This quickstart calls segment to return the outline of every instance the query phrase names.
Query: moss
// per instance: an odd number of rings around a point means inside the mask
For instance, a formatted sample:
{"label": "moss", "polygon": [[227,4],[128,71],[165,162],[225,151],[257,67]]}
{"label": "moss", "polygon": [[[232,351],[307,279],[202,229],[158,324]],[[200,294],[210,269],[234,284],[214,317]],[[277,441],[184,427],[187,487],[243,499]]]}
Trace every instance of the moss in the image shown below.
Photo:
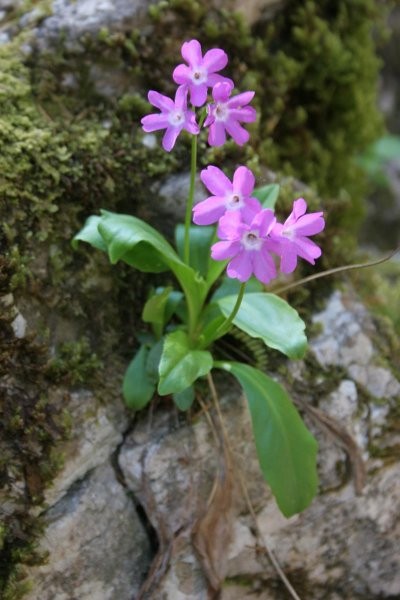
{"label": "moss", "polygon": [[[14,338],[11,325],[13,317],[12,306],[3,308],[0,320],[0,374],[2,382],[0,386],[0,486],[2,493],[14,507],[13,511],[7,512],[2,518],[0,525],[1,536],[0,551],[0,592],[3,598],[16,598],[25,588],[18,583],[18,569],[14,566],[20,562],[32,561],[34,554],[34,539],[41,529],[40,522],[30,514],[31,506],[40,503],[43,497],[43,490],[47,482],[51,481],[58,469],[51,456],[51,450],[63,434],[62,407],[50,399],[47,391],[50,385],[46,372],[47,360],[47,349],[31,336],[23,339]],[[7,282],[12,274],[12,268],[2,258],[0,274],[2,292],[7,286]]]}
{"label": "moss", "polygon": [[56,358],[51,361],[48,366],[48,371],[49,376],[59,382],[66,381],[69,385],[84,384],[90,388],[96,375],[103,366],[102,362],[92,350],[88,339],[84,337],[80,340],[76,342],[68,342],[61,344],[58,349]]}

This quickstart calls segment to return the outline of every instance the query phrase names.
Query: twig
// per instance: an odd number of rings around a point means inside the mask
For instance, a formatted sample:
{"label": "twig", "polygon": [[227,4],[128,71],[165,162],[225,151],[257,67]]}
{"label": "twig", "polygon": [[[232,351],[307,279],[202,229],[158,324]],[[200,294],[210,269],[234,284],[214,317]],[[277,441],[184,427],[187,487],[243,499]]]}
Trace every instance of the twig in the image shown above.
{"label": "twig", "polygon": [[[297,593],[286,576],[277,559],[273,552],[269,547],[259,526],[257,516],[254,509],[244,480],[239,468],[236,473],[240,484],[241,489],[249,511],[254,521],[257,535],[263,546],[269,559],[274,567],[286,588],[294,600],[301,600]],[[216,412],[218,416],[224,440],[231,456],[233,456],[232,448],[228,434],[224,424],[223,418],[220,407],[218,396],[211,373],[210,372],[207,376],[208,383]]]}
{"label": "twig", "polygon": [[288,290],[317,279],[331,275],[341,272],[352,270],[365,268],[378,265],[383,263],[389,260],[396,254],[400,251],[400,246],[383,257],[377,260],[364,263],[358,263],[350,265],[333,268],[322,272],[317,273],[301,279],[293,283],[282,286],[280,288],[273,290],[275,294],[279,294]]}

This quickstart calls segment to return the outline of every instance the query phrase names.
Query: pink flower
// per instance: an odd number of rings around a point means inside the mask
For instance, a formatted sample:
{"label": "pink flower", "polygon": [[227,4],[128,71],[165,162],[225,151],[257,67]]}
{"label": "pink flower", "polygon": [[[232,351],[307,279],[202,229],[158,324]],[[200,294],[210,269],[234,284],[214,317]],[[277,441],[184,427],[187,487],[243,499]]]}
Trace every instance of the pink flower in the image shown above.
{"label": "pink flower", "polygon": [[180,132],[184,129],[190,133],[195,134],[199,134],[199,128],[195,120],[195,113],[187,109],[187,90],[184,86],[180,86],[177,90],[175,96],[175,101],[166,96],[154,91],[148,92],[148,99],[151,104],[160,109],[161,113],[148,115],[142,118],[141,123],[145,132],[151,132],[163,129],[166,129],[162,142],[163,147],[167,152],[171,151]]}
{"label": "pink flower", "polygon": [[253,273],[262,282],[266,284],[276,276],[276,269],[270,251],[269,235],[276,221],[272,210],[264,209],[257,213],[250,224],[243,222],[239,211],[228,212],[219,220],[218,236],[224,240],[216,243],[211,247],[211,255],[213,259],[218,260],[231,259],[227,268],[227,275],[242,282],[247,281]]}
{"label": "pink flower", "polygon": [[242,93],[230,98],[233,87],[233,83],[224,82],[216,84],[213,88],[212,93],[215,104],[208,105],[208,115],[203,125],[210,126],[208,139],[208,143],[212,146],[220,146],[224,144],[226,140],[226,132],[231,136],[238,145],[242,145],[247,142],[249,138],[249,134],[240,124],[240,122],[248,123],[256,121],[256,113],[255,109],[246,105],[253,99],[255,92],[249,91]]}
{"label": "pink flower", "polygon": [[292,212],[283,225],[276,222],[271,233],[271,237],[276,243],[275,251],[281,256],[280,270],[284,273],[290,273],[294,271],[297,265],[297,255],[310,263],[315,265],[315,259],[321,256],[321,249],[312,241],[307,237],[321,232],[325,228],[325,223],[322,212],[311,213],[306,215],[307,205],[303,197],[293,202],[293,208]]}
{"label": "pink flower", "polygon": [[241,218],[246,222],[251,222],[256,213],[262,210],[260,202],[255,198],[251,196],[255,182],[254,174],[246,167],[242,166],[238,167],[234,173],[232,183],[228,178],[220,169],[214,166],[210,166],[201,171],[200,178],[203,183],[213,195],[193,207],[193,221],[198,225],[208,225],[216,222],[228,211],[234,211],[238,210],[241,214]]}
{"label": "pink flower", "polygon": [[207,99],[207,90],[218,82],[225,81],[231,82],[231,80],[215,73],[225,67],[228,61],[227,53],[220,49],[214,49],[207,51],[203,58],[200,43],[196,40],[192,40],[183,44],[181,50],[182,56],[189,66],[181,64],[174,69],[173,78],[176,83],[186,85],[190,91],[190,101],[195,106],[200,106],[204,105]]}

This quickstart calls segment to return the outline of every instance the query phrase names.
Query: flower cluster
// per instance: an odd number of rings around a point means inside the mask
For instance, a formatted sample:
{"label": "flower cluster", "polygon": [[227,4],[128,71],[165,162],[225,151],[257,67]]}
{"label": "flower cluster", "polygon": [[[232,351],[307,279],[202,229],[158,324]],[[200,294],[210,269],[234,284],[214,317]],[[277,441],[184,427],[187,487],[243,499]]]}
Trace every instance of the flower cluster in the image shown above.
{"label": "flower cluster", "polygon": [[[181,53],[187,64],[180,64],[173,70],[173,80],[179,85],[174,100],[155,91],[150,91],[147,98],[151,104],[160,110],[159,113],[147,115],[140,121],[145,132],[150,132],[165,129],[162,145],[166,151],[171,151],[179,134],[183,129],[196,136],[201,130],[196,120],[196,114],[188,108],[188,96],[193,107],[204,107],[207,103],[206,110],[207,116],[204,123],[204,127],[209,127],[208,142],[211,146],[220,146],[225,143],[227,134],[232,137],[238,145],[242,145],[248,141],[249,133],[242,127],[241,123],[249,123],[256,120],[256,112],[254,108],[248,106],[254,95],[253,90],[232,96],[234,85],[233,81],[217,73],[227,65],[228,59],[227,54],[219,48],[208,50],[203,56],[200,43],[195,39],[182,44]],[[211,89],[213,102],[207,104],[209,88]]]}
{"label": "flower cluster", "polygon": [[292,212],[283,224],[278,223],[271,209],[263,209],[259,201],[252,196],[255,179],[251,171],[243,165],[237,168],[231,182],[221,170],[214,166],[209,166],[201,172],[201,179],[203,183],[213,195],[193,207],[193,222],[199,225],[207,225],[218,222],[217,234],[221,241],[216,242],[211,249],[211,256],[216,260],[228,260],[227,275],[244,283],[253,275],[267,285],[277,274],[272,252],[280,257],[280,270],[284,273],[292,273],[297,265],[297,258],[301,257],[313,265],[321,253],[321,249],[308,237],[321,232],[325,225],[322,211],[306,214],[307,205],[303,197],[294,201]]}
{"label": "flower cluster", "polygon": [[[313,264],[321,254],[321,250],[309,237],[324,230],[325,222],[321,212],[306,214],[308,204],[301,198],[295,201],[290,215],[283,224],[278,222],[272,210],[263,208],[259,201],[253,194],[255,179],[253,173],[243,165],[236,169],[232,182],[217,166],[209,166],[200,173],[202,182],[212,195],[193,207],[193,222],[198,225],[208,225],[218,223],[217,233],[220,240],[211,247],[211,256],[216,260],[228,260],[227,275],[245,283],[253,274],[265,285],[278,275],[273,254],[280,258],[280,269],[282,273],[292,273],[296,267],[298,256]],[[234,81],[218,73],[228,64],[227,54],[220,48],[210,49],[203,55],[200,43],[195,39],[182,44],[181,53],[185,63],[180,64],[173,70],[173,79],[178,85],[174,100],[153,90],[148,93],[148,101],[161,112],[143,117],[141,121],[144,132],[150,132],[165,129],[162,144],[166,151],[171,151],[181,131],[185,130],[194,135],[199,135],[201,124],[208,128],[208,143],[212,146],[222,146],[229,135],[240,146],[249,140],[249,133],[241,124],[256,121],[256,110],[249,105],[255,95],[253,91],[234,94]],[[188,221],[184,225],[188,236],[190,221],[190,210],[193,204],[193,194],[189,199]],[[196,108],[202,107],[201,120],[197,123]],[[192,172],[192,182],[196,173]],[[189,99],[192,106],[188,107]]]}

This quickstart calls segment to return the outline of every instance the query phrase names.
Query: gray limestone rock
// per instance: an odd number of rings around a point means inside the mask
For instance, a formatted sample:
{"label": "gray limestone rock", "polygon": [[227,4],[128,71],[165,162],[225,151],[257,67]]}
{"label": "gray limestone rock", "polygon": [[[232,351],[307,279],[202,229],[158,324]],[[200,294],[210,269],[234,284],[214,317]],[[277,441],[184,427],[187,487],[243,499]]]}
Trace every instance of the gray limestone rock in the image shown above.
{"label": "gray limestone rock", "polygon": [[148,568],[150,556],[149,543],[145,530],[139,519],[132,500],[117,479],[113,468],[107,461],[71,487],[67,494],[46,513],[47,529],[42,539],[40,551],[49,555],[46,564],[31,568],[27,575],[32,584],[32,591],[26,596],[27,600],[132,600]]}
{"label": "gray limestone rock", "polygon": [[45,499],[48,505],[53,506],[70,488],[75,482],[85,477],[87,473],[105,462],[114,452],[123,439],[123,432],[128,428],[128,416],[124,410],[122,404],[101,405],[90,391],[84,390],[72,392],[68,408],[69,413],[73,426],[69,438],[58,449],[63,454],[64,462],[63,467],[52,482],[51,487],[45,491]]}
{"label": "gray limestone rock", "polygon": [[37,35],[44,40],[51,41],[58,39],[61,34],[65,34],[69,40],[73,41],[84,34],[95,34],[103,28],[116,29],[120,30],[136,22],[139,16],[143,15],[152,2],[147,0],[53,0],[52,15],[41,24]]}
{"label": "gray limestone rock", "polygon": [[[104,28],[120,31],[133,25],[137,26],[139,21],[145,16],[150,5],[156,4],[156,0],[54,0],[52,6],[52,15],[46,19],[40,24],[37,32],[44,45],[59,38],[60,34],[65,34],[70,44],[85,34],[95,34]],[[272,14],[284,5],[284,0],[252,0],[245,3],[241,0],[213,0],[210,4],[241,12],[250,25],[256,21],[264,10]],[[8,0],[3,1],[8,7]]]}

